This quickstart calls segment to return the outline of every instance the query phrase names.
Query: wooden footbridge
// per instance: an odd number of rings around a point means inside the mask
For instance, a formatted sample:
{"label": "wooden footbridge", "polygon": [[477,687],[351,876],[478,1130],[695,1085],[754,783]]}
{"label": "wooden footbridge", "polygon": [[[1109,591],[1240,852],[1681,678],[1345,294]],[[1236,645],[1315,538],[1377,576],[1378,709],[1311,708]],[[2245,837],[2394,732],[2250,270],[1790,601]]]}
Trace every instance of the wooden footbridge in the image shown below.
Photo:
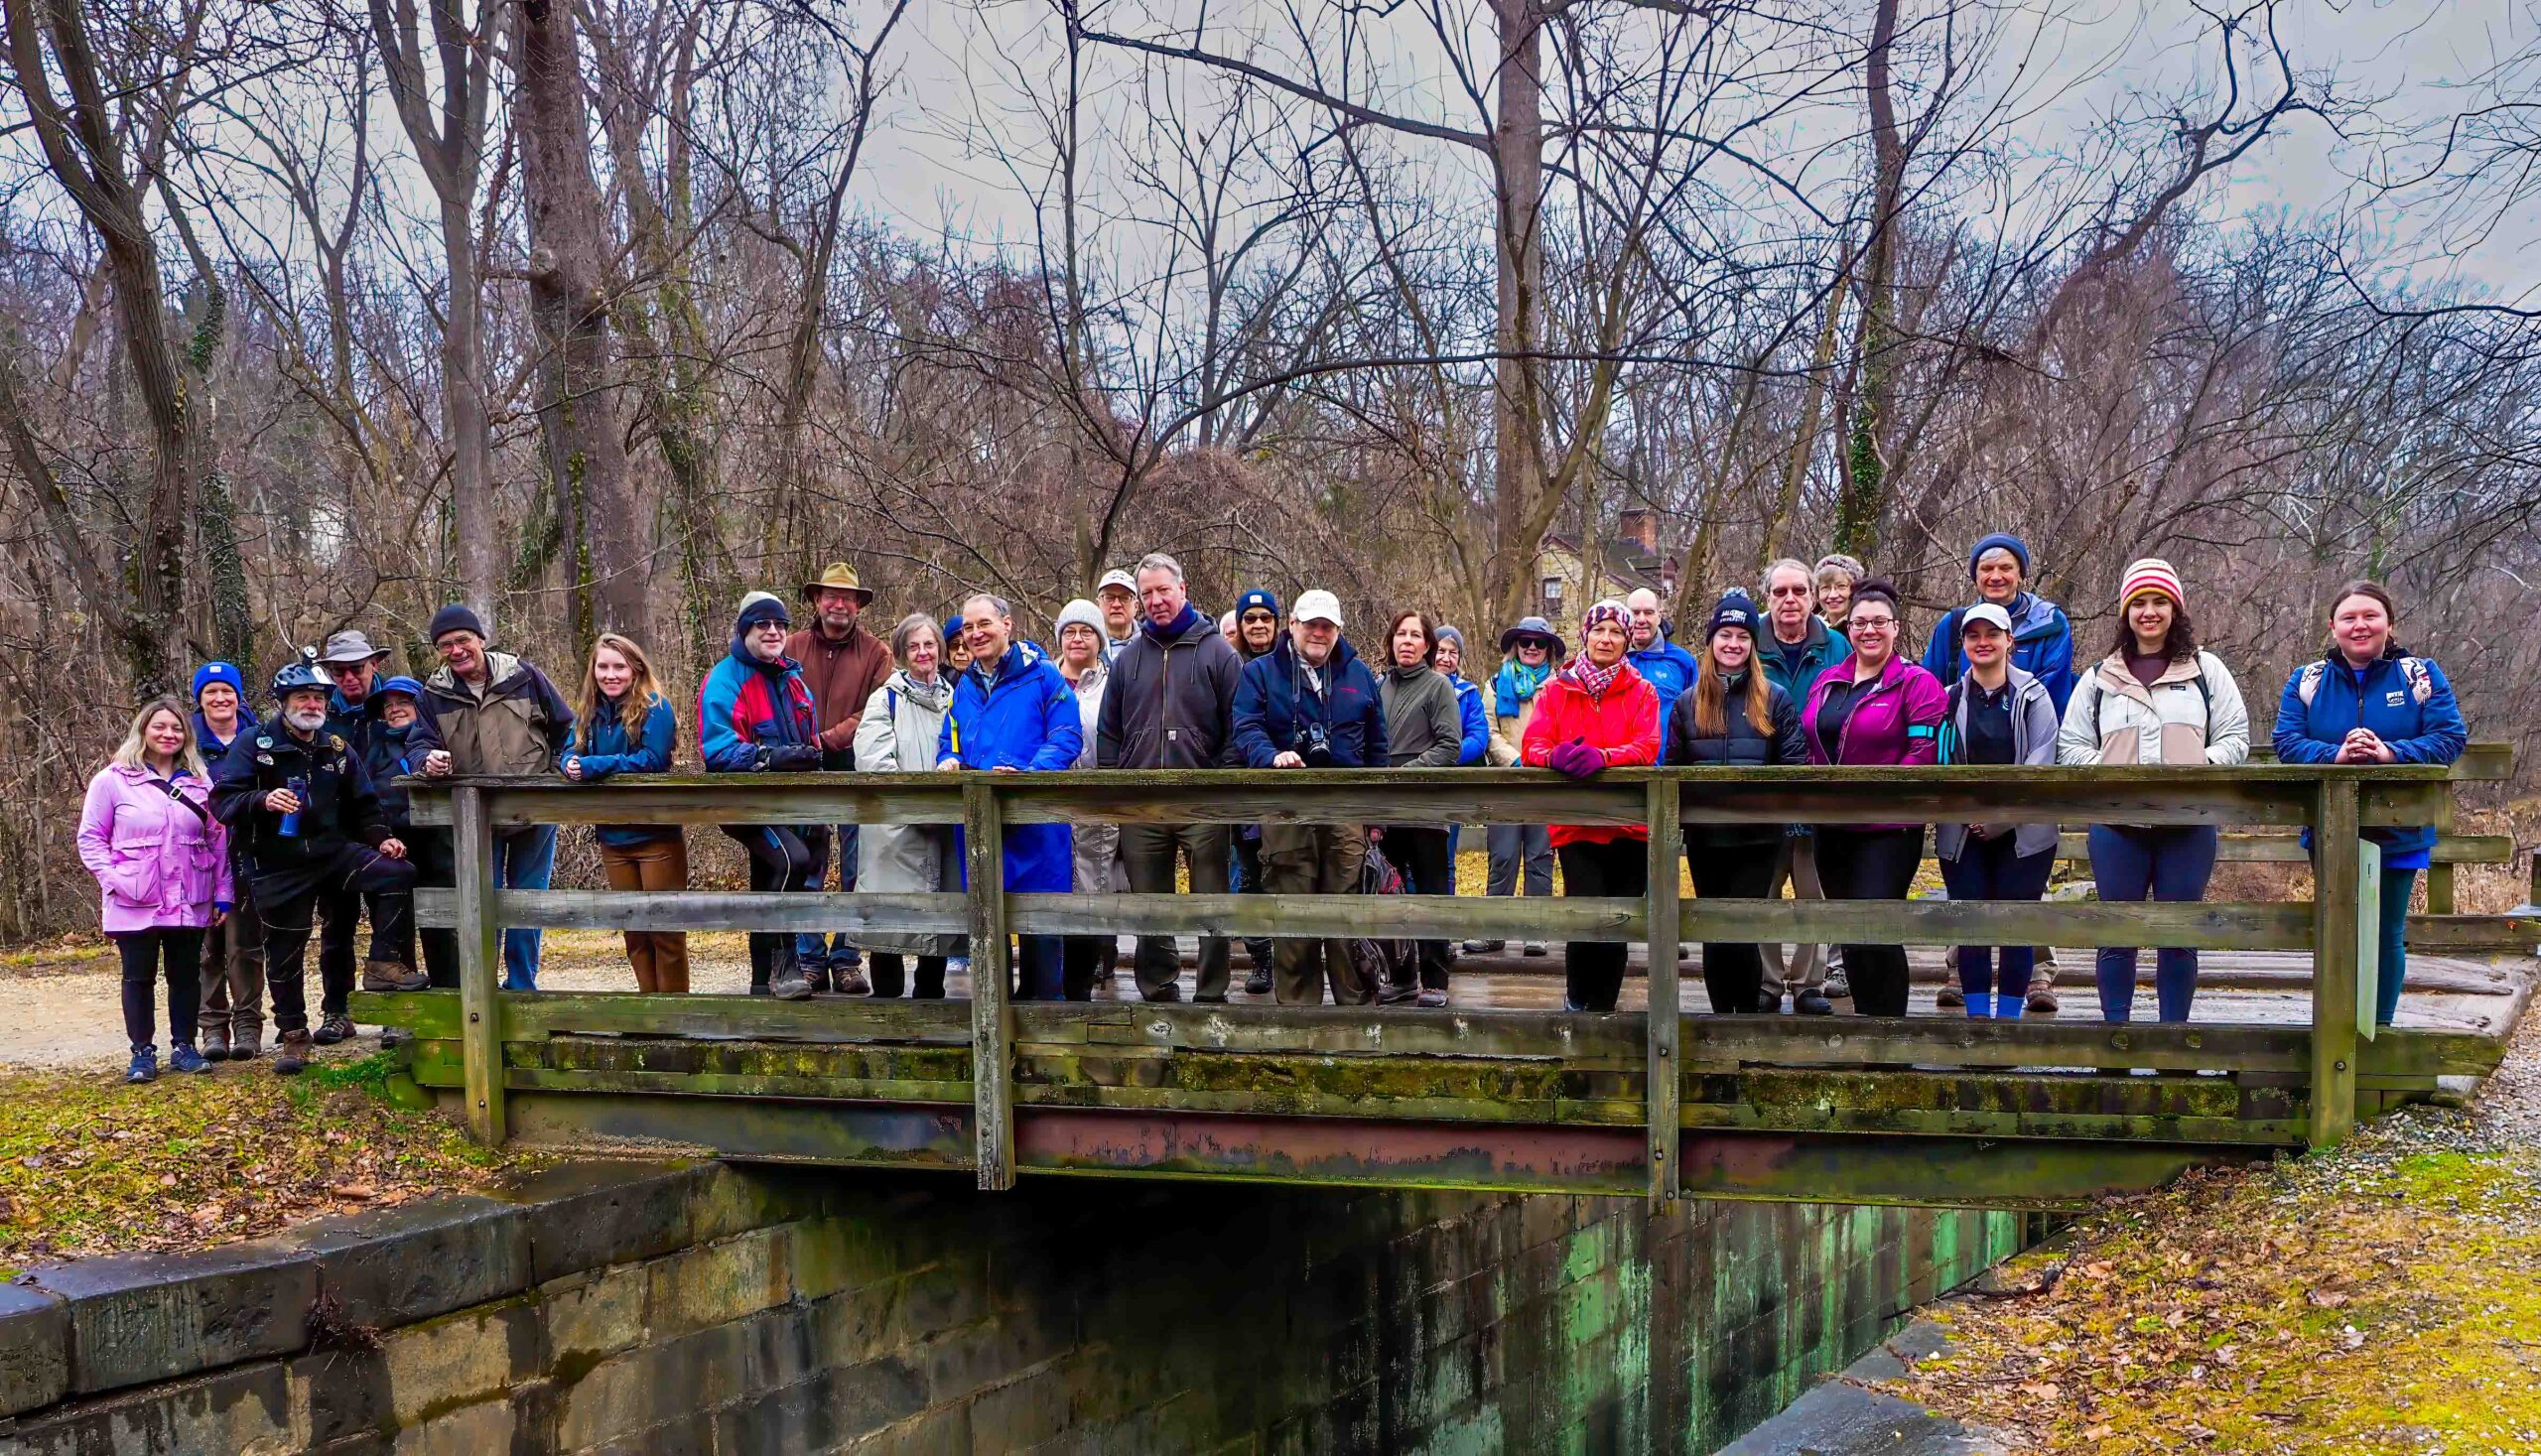
{"label": "wooden footbridge", "polygon": [[[460,931],[462,990],[355,999],[357,1018],[408,1028],[406,1076],[461,1112],[476,1137],[569,1147],[637,1139],[737,1157],[974,1173],[981,1188],[1003,1189],[1023,1172],[1812,1201],[2061,1208],[2106,1190],[2151,1187],[2198,1163],[2335,1142],[2365,1116],[2492,1069],[2513,1018],[2479,1031],[2372,1027],[2375,852],[2362,827],[2452,822],[2455,781],[2504,774],[2503,752],[2478,748],[2458,767],[1633,769],[1579,784],[1529,769],[660,777],[587,786],[526,779],[412,780],[416,820],[455,826],[460,884],[418,894],[421,922]],[[2148,904],[1679,899],[1680,825],[1980,821],[2311,828],[2322,846],[2310,901]],[[1447,822],[1647,825],[1653,873],[1644,899],[1003,893],[999,829],[1014,823]],[[1678,981],[1677,942],[1719,941],[2173,946],[2309,955],[2308,1009],[2284,1024],[1688,1015]],[[1616,940],[1648,945],[1647,1010],[1598,1014],[1509,1009],[1014,1002],[1005,992],[1008,935],[1121,933]],[[490,837],[520,825],[571,823],[936,823],[966,828],[969,894],[510,891],[489,883]],[[976,994],[968,1001],[498,992],[500,930],[512,925],[625,930],[921,931],[970,936]],[[2541,930],[2514,918],[2428,916],[2411,933],[2426,948],[2527,954]],[[2492,857],[2449,838],[2445,861]]]}

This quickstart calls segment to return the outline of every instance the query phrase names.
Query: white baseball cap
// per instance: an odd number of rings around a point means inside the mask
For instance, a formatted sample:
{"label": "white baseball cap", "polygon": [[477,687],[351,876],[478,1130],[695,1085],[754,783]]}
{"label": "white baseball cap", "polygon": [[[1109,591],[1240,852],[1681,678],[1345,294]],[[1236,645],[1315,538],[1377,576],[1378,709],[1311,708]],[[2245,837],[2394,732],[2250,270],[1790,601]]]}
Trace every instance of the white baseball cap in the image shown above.
{"label": "white baseball cap", "polygon": [[1135,577],[1129,571],[1122,569],[1114,569],[1103,576],[1098,585],[1097,594],[1116,587],[1131,592],[1134,596],[1138,593]]}
{"label": "white baseball cap", "polygon": [[1343,626],[1340,604],[1334,594],[1323,590],[1311,590],[1300,594],[1291,612],[1292,619],[1301,621],[1326,620],[1338,629]]}
{"label": "white baseball cap", "polygon": [[2006,609],[1997,603],[1980,602],[1962,610],[1959,625],[1960,635],[1964,635],[1968,627],[1981,622],[1990,624],[2008,636],[2012,631],[2012,624]]}

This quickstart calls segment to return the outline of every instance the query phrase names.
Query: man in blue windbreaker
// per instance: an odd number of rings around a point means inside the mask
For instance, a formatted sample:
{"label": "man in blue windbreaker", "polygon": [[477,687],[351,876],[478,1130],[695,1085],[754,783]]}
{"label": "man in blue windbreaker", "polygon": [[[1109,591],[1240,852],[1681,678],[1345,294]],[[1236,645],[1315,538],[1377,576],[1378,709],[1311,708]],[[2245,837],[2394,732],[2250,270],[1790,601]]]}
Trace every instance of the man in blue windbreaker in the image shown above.
{"label": "man in blue windbreaker", "polygon": [[[1075,762],[1084,743],[1075,694],[1058,670],[1035,645],[1014,640],[1009,604],[1002,597],[981,593],[965,600],[960,618],[972,661],[959,677],[939,737],[939,769],[1001,772],[1065,770]],[[1003,887],[1010,892],[1069,892],[1073,883],[1072,835],[1064,824],[1009,825],[1003,833]],[[1056,1000],[1063,995],[1061,936],[1019,936],[1020,998]],[[986,961],[979,947],[972,951],[974,971]]]}

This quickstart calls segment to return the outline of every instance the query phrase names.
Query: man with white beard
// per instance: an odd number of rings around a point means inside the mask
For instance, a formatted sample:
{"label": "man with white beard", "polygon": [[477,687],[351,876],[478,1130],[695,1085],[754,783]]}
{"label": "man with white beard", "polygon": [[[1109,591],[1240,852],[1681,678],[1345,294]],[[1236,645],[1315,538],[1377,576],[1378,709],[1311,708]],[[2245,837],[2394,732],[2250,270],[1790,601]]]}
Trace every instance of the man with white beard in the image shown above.
{"label": "man with white beard", "polygon": [[[413,944],[404,929],[411,912],[415,870],[390,829],[361,758],[340,735],[327,728],[331,684],[310,648],[275,675],[270,688],[281,709],[275,719],[237,736],[215,770],[211,810],[228,828],[250,880],[264,941],[268,988],[279,1043],[274,1071],[286,1077],[304,1070],[313,1044],[303,987],[304,959],[316,915],[355,910],[369,896],[383,944]],[[428,979],[410,966],[372,961],[364,982],[376,990],[418,990]],[[322,984],[322,1013],[340,1016],[351,988],[348,966],[337,984]]]}

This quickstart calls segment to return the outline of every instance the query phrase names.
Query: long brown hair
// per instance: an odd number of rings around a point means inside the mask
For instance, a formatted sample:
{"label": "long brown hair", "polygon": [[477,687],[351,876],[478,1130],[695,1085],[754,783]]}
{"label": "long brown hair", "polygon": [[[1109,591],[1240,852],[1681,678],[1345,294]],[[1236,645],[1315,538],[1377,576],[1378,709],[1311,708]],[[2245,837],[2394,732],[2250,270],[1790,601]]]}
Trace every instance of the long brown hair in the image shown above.
{"label": "long brown hair", "polygon": [[[1701,670],[1693,687],[1696,731],[1702,737],[1723,737],[1727,735],[1726,714],[1727,680],[1714,658],[1708,637],[1699,658]],[[1772,686],[1754,655],[1752,647],[1744,688],[1746,718],[1753,728],[1770,738],[1774,730],[1771,703]]]}
{"label": "long brown hair", "polygon": [[604,630],[596,640],[588,661],[581,694],[580,721],[583,725],[595,724],[602,698],[596,674],[597,653],[604,648],[616,651],[629,663],[632,673],[623,706],[616,715],[629,729],[640,728],[642,715],[657,701],[666,701],[667,695],[644,650],[628,636]]}

